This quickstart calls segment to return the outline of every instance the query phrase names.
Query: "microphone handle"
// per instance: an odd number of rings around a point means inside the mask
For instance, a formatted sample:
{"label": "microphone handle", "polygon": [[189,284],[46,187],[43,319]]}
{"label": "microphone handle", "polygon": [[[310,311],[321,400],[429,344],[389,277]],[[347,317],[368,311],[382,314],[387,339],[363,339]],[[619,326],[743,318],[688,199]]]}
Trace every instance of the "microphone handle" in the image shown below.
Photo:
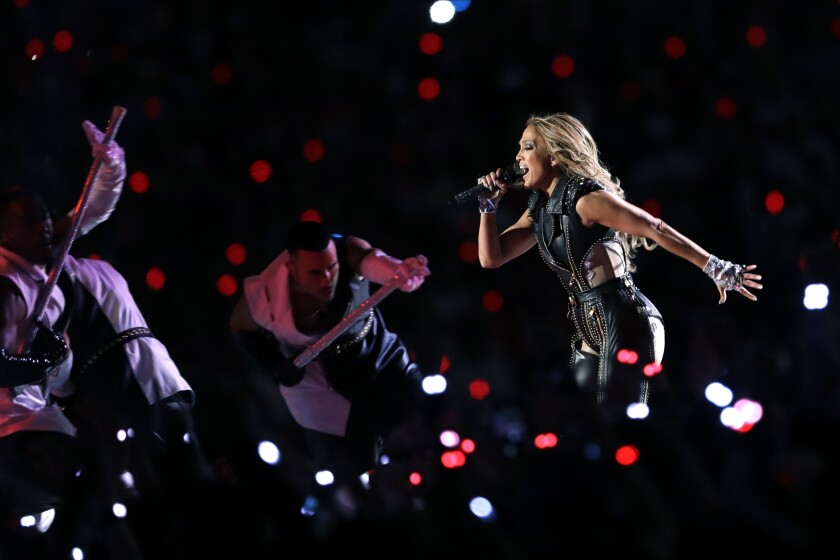
{"label": "microphone handle", "polygon": [[[471,188],[461,192],[451,198],[448,204],[462,204],[470,200],[477,198],[479,195],[487,192],[488,188],[481,183]],[[516,182],[519,177],[518,169],[514,164],[505,168],[498,174],[498,178],[512,186],[522,184]],[[491,192],[497,189],[490,189]]]}
{"label": "microphone handle", "polygon": [[482,184],[479,184],[454,196],[450,200],[450,204],[462,204],[477,197],[481,194],[487,192],[489,189]]}

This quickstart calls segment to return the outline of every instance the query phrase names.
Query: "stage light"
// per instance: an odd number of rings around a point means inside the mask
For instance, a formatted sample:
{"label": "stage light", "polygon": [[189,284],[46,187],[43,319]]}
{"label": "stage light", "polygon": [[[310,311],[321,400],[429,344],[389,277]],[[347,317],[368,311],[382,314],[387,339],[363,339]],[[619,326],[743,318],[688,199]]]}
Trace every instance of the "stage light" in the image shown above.
{"label": "stage light", "polygon": [[456,12],[456,9],[452,2],[448,0],[440,0],[433,3],[429,10],[431,20],[435,23],[442,24],[447,23],[452,20]]}
{"label": "stage light", "polygon": [[445,447],[449,448],[453,448],[457,446],[460,441],[460,436],[456,431],[452,430],[446,430],[440,433],[439,438],[440,443]]}
{"label": "stage light", "polygon": [[447,383],[446,379],[443,375],[433,374],[423,378],[421,385],[424,392],[428,395],[433,395],[445,393],[447,387]]}
{"label": "stage light", "polygon": [[680,36],[672,36],[667,38],[664,44],[664,49],[667,56],[674,59],[682,58],[686,52],[686,43]]}
{"label": "stage light", "polygon": [[315,479],[318,484],[322,486],[327,486],[333,484],[335,481],[335,476],[331,471],[327,470],[323,470],[315,473]]}
{"label": "stage light", "polygon": [[733,397],[733,392],[729,388],[718,382],[708,384],[705,390],[705,395],[706,399],[717,406],[722,407],[729,405],[732,401]]}
{"label": "stage light", "polygon": [[249,168],[249,173],[252,180],[257,183],[263,183],[269,180],[272,175],[272,167],[266,160],[258,160],[253,162]]}
{"label": "stage light", "polygon": [[473,379],[469,384],[469,389],[470,397],[476,400],[483,400],[490,392],[490,388],[489,384],[486,380],[482,379]]}
{"label": "stage light", "polygon": [[805,289],[803,300],[803,304],[807,310],[817,310],[826,308],[828,304],[829,294],[829,289],[826,284],[819,283],[808,285]]}
{"label": "stage light", "polygon": [[304,144],[303,148],[304,158],[313,163],[320,161],[325,155],[325,148],[322,142],[316,139],[311,139]]}
{"label": "stage light", "polygon": [[729,97],[720,97],[716,103],[715,109],[716,113],[721,119],[728,120],[732,119],[735,115],[736,111],[736,105],[735,100]]}
{"label": "stage light", "polygon": [[273,465],[279,463],[281,456],[280,450],[273,442],[267,441],[263,441],[258,444],[258,454],[265,463]]}
{"label": "stage light", "polygon": [[500,311],[504,305],[504,298],[498,291],[490,290],[483,294],[482,299],[482,304],[486,311],[493,313]]}
{"label": "stage light", "polygon": [[123,503],[115,502],[112,507],[112,511],[116,518],[125,518],[127,514],[127,508]]}
{"label": "stage light", "polygon": [[554,75],[560,78],[568,78],[574,73],[575,67],[574,59],[567,55],[559,55],[553,59],[551,67]]}
{"label": "stage light", "polygon": [[627,416],[632,419],[644,419],[648,417],[650,411],[648,406],[644,403],[638,402],[629,404],[626,410]]}
{"label": "stage light", "polygon": [[481,496],[477,496],[470,501],[469,508],[474,515],[483,521],[489,522],[495,520],[496,516],[495,510],[491,502],[486,498]]}
{"label": "stage light", "polygon": [[58,32],[54,36],[53,41],[53,45],[56,50],[63,53],[68,51],[72,47],[73,43],[73,37],[70,31],[63,30]]}
{"label": "stage light", "polygon": [[635,463],[639,458],[640,454],[638,449],[635,446],[627,444],[629,445],[624,445],[618,448],[615,454],[615,460],[623,466],[629,466]]}

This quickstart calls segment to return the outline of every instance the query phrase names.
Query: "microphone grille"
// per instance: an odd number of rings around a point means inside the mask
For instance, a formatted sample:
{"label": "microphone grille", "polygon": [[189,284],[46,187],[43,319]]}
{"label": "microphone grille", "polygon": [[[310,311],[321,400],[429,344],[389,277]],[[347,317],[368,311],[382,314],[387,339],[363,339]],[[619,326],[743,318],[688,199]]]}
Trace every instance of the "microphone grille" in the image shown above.
{"label": "microphone grille", "polygon": [[499,178],[506,183],[514,185],[522,184],[521,178],[524,173],[517,163],[504,167],[499,175]]}

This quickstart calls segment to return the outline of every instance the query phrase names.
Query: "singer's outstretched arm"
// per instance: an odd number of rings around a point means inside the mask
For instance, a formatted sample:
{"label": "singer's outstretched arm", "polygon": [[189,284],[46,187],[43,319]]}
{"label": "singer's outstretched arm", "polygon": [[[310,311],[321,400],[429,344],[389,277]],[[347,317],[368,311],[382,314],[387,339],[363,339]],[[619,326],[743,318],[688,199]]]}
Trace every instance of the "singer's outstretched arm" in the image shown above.
{"label": "singer's outstretched arm", "polygon": [[499,234],[497,222],[495,213],[482,213],[480,219],[478,241],[479,262],[483,268],[496,268],[523,254],[535,245],[533,230],[533,223],[525,211],[515,223]]}

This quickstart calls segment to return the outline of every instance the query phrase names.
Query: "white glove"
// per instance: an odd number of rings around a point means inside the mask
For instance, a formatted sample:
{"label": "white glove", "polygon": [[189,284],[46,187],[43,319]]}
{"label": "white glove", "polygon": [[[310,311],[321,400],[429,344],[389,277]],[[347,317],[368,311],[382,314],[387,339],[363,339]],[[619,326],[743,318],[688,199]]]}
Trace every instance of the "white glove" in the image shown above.
{"label": "white glove", "polygon": [[112,139],[107,145],[102,143],[104,135],[91,121],[85,121],[83,127],[88,140],[92,148],[92,156],[101,158],[102,162],[90,192],[86,209],[79,227],[80,235],[85,235],[97,225],[105,221],[113,212],[119,199],[127,173],[124,150]]}
{"label": "white glove", "polygon": [[425,277],[430,275],[426,257],[422,255],[408,258],[403,262],[386,254],[379,249],[375,249],[363,259],[360,268],[361,275],[373,282],[384,285],[391,280],[395,280],[399,289],[405,292],[413,292],[423,284]]}

